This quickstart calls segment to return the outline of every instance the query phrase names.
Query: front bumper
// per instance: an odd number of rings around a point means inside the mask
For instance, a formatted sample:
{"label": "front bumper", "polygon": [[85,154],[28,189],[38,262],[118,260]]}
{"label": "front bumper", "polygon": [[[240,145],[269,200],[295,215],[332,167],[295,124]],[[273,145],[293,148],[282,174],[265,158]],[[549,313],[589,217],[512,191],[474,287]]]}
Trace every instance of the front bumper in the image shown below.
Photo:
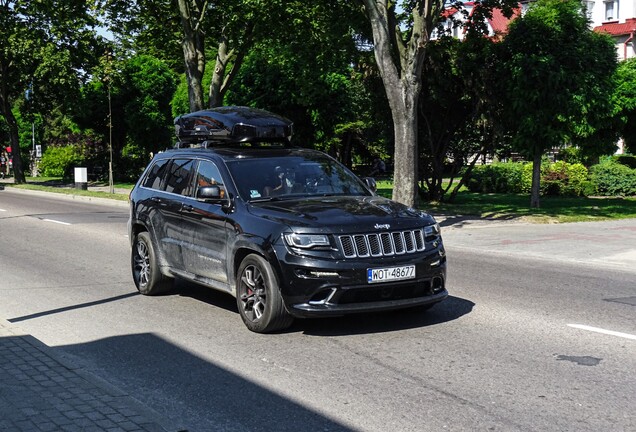
{"label": "front bumper", "polygon": [[[347,314],[398,309],[437,303],[449,296],[445,287],[446,275],[446,258],[442,244],[436,248],[419,253],[392,257],[331,260],[295,255],[282,248],[278,252],[281,280],[281,293],[288,311],[292,316],[303,317],[338,316]],[[415,265],[415,279],[370,284],[367,280],[367,269],[372,268],[380,268],[402,266]]]}

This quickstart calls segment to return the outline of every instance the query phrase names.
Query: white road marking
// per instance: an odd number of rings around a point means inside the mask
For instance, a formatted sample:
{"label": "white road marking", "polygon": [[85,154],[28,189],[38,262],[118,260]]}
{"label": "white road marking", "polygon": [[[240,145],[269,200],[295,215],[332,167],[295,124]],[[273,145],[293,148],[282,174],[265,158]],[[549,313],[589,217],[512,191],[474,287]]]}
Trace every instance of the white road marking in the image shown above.
{"label": "white road marking", "polygon": [[0,212],[5,212],[8,210],[0,209]]}
{"label": "white road marking", "polygon": [[72,225],[69,223],[60,221],[51,219],[41,219],[44,221],[51,222],[63,225]]}
{"label": "white road marking", "polygon": [[608,335],[620,337],[633,340],[636,340],[636,335],[609,330],[578,324],[568,324],[569,327],[590,331]]}

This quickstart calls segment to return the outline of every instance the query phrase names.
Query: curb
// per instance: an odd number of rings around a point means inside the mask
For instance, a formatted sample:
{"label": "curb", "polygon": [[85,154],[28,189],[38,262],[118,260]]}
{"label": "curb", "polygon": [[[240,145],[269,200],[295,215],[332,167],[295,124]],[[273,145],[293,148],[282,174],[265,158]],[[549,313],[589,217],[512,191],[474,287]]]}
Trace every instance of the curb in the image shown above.
{"label": "curb", "polygon": [[11,192],[29,194],[38,196],[49,197],[53,195],[62,199],[82,201],[103,205],[110,205],[122,207],[128,207],[129,205],[128,201],[124,201],[113,199],[80,195],[42,191],[14,188],[15,187],[4,188],[4,186],[0,185],[0,190],[4,190],[4,192]]}

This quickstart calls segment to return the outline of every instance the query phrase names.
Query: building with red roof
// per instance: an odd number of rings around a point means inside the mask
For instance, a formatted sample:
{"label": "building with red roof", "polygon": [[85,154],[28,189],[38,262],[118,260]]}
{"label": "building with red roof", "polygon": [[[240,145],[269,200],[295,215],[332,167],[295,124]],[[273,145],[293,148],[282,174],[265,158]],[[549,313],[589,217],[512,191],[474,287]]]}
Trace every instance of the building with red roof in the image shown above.
{"label": "building with red roof", "polygon": [[[636,57],[636,52],[633,41],[636,30],[636,0],[605,0],[601,1],[589,0],[583,2],[592,27],[595,31],[607,33],[614,38],[617,49],[617,55],[620,60]],[[461,10],[456,7],[448,8],[443,14],[447,30],[456,38],[463,39],[465,34],[465,28],[457,23],[465,23],[471,20],[474,10],[480,5],[473,2],[465,2]],[[510,22],[525,11],[532,0],[521,0],[519,9],[510,18],[506,18],[500,9],[493,9],[491,17],[486,19],[486,23],[489,37],[500,38],[506,33]]]}

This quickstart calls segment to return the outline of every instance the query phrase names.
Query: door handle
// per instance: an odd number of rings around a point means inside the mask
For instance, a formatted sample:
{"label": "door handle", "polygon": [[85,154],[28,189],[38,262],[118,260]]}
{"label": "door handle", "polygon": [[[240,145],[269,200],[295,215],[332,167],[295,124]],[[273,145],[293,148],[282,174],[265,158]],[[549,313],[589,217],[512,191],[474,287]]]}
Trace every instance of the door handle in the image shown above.
{"label": "door handle", "polygon": [[195,208],[191,205],[183,205],[183,207],[182,207],[184,211],[193,211],[194,209]]}

